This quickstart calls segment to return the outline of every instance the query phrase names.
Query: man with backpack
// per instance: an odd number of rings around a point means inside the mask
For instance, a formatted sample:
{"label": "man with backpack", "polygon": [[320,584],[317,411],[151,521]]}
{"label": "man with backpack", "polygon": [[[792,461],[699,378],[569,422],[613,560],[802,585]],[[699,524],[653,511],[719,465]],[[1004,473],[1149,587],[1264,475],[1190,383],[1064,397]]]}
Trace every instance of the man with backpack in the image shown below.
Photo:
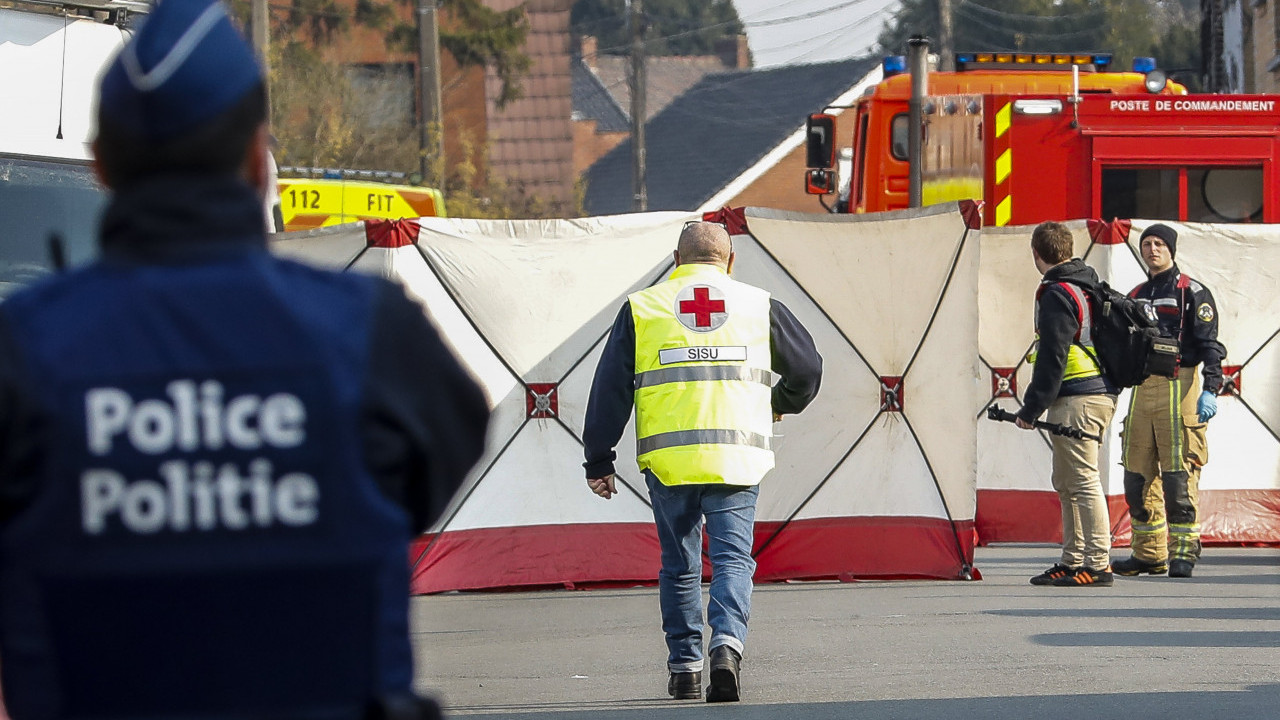
{"label": "man with backpack", "polygon": [[[1133,290],[1129,296],[1150,303],[1156,312],[1162,334],[1177,343],[1180,356],[1175,377],[1152,376],[1133,390],[1123,432],[1124,488],[1132,523],[1131,557],[1114,563],[1115,572],[1123,575],[1164,574],[1177,578],[1190,578],[1201,549],[1198,520],[1198,480],[1201,467],[1207,462],[1206,424],[1217,413],[1216,397],[1223,383],[1221,364],[1227,350],[1217,339],[1217,308],[1210,290],[1181,272],[1174,261],[1178,233],[1169,226],[1153,223],[1140,236],[1140,251],[1150,279]],[[1202,364],[1203,392],[1195,368]]]}
{"label": "man with backpack", "polygon": [[[1046,222],[1035,227],[1031,241],[1033,260],[1043,279],[1036,292],[1035,319],[1037,344],[1029,358],[1035,365],[1016,424],[1030,431],[1039,417],[1047,411],[1047,420],[1102,438],[1115,411],[1117,388],[1101,369],[1093,349],[1092,319],[1099,309],[1086,290],[1100,284],[1095,271],[1072,254],[1074,242],[1071,233],[1062,223]],[[1030,580],[1031,584],[1073,587],[1112,585],[1109,512],[1098,469],[1099,443],[1093,439],[1052,436],[1053,463],[1052,483],[1059,496],[1062,510],[1063,548],[1059,562]]]}

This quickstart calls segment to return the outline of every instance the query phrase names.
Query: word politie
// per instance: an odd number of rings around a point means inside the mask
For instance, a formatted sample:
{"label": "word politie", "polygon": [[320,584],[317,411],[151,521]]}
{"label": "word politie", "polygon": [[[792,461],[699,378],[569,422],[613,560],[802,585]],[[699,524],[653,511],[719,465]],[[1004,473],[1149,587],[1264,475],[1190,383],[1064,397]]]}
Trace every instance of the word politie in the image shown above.
{"label": "word politie", "polygon": [[[156,468],[160,479],[130,479],[111,468],[87,468],[81,475],[82,526],[89,535],[103,532],[114,517],[130,532],[146,534],[168,529],[175,531],[226,529],[237,530],[254,527],[310,525],[318,518],[319,485],[311,475],[297,471],[275,477],[271,461],[263,456],[248,459],[244,473],[236,462],[216,464],[207,460],[168,459]],[[246,394],[228,398],[220,382],[183,379],[167,384],[167,399],[153,398],[137,401],[125,390],[109,387],[92,388],[85,393],[86,441],[90,456],[107,457],[123,443],[141,453],[154,456],[231,449],[246,451],[295,448],[306,442],[306,406],[296,395],[281,392],[265,396]]]}

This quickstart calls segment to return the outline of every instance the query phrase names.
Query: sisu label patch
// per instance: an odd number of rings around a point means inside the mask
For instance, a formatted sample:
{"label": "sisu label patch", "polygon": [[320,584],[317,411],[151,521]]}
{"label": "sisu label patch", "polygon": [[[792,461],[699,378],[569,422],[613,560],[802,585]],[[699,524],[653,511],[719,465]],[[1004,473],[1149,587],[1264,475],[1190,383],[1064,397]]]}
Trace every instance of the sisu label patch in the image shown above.
{"label": "sisu label patch", "polygon": [[693,346],[691,347],[671,348],[659,350],[659,361],[661,365],[690,362],[729,361],[745,362],[747,358],[747,348],[743,346]]}

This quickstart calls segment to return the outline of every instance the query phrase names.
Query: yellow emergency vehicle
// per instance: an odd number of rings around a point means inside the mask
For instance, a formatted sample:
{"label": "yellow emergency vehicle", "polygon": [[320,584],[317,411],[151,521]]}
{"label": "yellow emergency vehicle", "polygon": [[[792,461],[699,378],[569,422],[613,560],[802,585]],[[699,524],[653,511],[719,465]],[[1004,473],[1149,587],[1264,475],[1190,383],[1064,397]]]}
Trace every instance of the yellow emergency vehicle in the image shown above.
{"label": "yellow emergency vehicle", "polygon": [[285,231],[303,230],[369,219],[394,219],[432,216],[446,217],[443,197],[439,189],[405,185],[395,185],[378,182],[338,179],[280,178],[278,182],[281,209]]}

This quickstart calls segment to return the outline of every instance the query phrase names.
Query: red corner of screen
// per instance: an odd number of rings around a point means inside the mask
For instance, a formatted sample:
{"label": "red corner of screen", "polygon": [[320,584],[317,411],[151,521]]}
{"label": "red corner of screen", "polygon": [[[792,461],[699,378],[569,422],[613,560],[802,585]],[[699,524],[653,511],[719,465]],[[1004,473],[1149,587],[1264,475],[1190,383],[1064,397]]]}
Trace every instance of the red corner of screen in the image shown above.
{"label": "red corner of screen", "polygon": [[419,234],[419,222],[415,219],[408,219],[388,220],[374,219],[365,221],[365,228],[367,247],[376,248],[396,248],[416,244]]}

